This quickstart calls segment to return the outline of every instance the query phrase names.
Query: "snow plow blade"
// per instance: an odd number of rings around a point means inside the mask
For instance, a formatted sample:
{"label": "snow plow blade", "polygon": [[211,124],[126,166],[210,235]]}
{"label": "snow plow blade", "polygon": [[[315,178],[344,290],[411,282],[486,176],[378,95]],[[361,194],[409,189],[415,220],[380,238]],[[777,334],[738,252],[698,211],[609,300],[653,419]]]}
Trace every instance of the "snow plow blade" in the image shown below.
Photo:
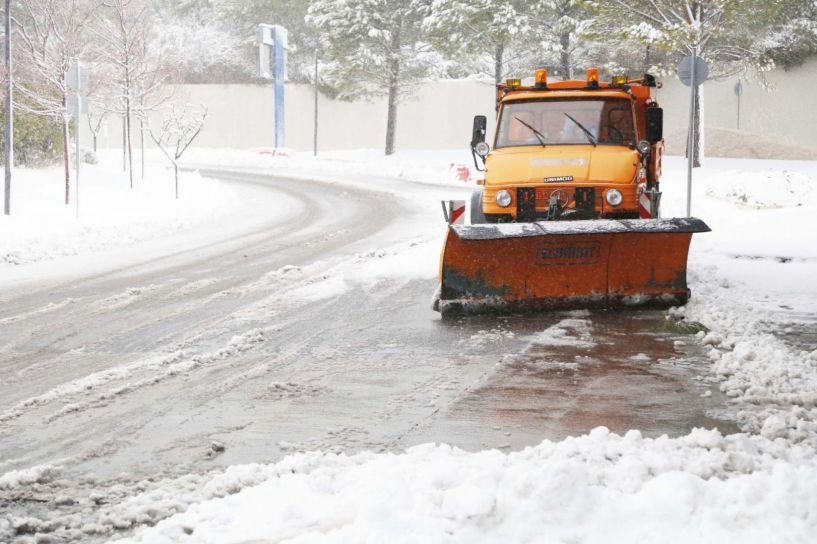
{"label": "snow plow blade", "polygon": [[687,258],[692,234],[711,231],[702,220],[695,218],[600,220],[466,225],[449,225],[441,261],[439,297],[434,308],[444,314],[498,312],[505,311],[594,308],[667,307],[686,303],[690,295],[686,278]]}

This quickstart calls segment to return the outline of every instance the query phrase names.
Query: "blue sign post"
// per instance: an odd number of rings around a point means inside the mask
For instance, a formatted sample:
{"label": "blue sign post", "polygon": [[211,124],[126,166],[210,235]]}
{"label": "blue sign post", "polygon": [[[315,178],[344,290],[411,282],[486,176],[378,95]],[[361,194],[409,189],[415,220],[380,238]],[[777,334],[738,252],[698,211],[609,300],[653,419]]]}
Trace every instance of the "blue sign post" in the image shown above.
{"label": "blue sign post", "polygon": [[287,30],[279,25],[260,24],[259,29],[259,45],[260,73],[261,77],[274,80],[275,104],[275,148],[285,148],[285,83],[287,75],[286,66]]}

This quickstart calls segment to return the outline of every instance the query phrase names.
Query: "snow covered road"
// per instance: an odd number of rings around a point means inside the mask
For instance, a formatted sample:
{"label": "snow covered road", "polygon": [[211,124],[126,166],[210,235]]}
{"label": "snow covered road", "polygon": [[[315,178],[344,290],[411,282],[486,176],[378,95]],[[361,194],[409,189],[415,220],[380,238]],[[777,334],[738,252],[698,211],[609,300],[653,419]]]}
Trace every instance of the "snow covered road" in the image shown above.
{"label": "snow covered road", "polygon": [[267,175],[255,168],[202,171],[203,175],[275,192],[278,202],[267,224],[229,240],[156,257],[144,263],[65,282],[46,278],[0,291],[0,472],[11,476],[0,482],[0,505],[11,516],[32,525],[12,534],[52,533],[67,539],[107,539],[184,509],[184,500],[144,518],[106,517],[106,509],[137,492],[161,488],[160,478],[192,478],[198,486],[207,471],[239,464],[277,462],[292,452],[398,452],[426,442],[443,442],[472,451],[494,448],[507,451],[585,433],[602,424],[620,434],[637,427],[647,437],[686,435],[693,427],[719,428],[724,434],[737,431],[734,412],[710,371],[709,348],[656,312],[610,314],[581,312],[540,316],[465,319],[444,323],[428,308],[436,272],[434,263],[443,231],[438,202],[467,189],[403,183],[384,177],[376,187],[362,187],[351,173],[324,181]]}

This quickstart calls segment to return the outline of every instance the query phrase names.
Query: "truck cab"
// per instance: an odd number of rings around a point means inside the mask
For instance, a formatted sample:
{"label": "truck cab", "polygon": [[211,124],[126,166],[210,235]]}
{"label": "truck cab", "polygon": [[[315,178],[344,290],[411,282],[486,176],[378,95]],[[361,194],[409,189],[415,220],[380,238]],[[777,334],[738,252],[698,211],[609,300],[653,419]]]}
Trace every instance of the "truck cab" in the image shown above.
{"label": "truck cab", "polygon": [[497,86],[497,116],[492,147],[485,142],[486,122],[484,115],[474,119],[471,146],[477,168],[483,163],[485,174],[482,187],[472,198],[472,223],[491,222],[525,222],[543,220],[658,217],[659,188],[663,150],[662,127],[662,112],[652,96],[652,89],[658,85],[651,75],[633,81],[625,76],[614,76],[610,82],[599,82],[598,69],[590,68],[586,80],[547,82],[547,70],[537,70],[534,85],[523,86],[518,78]]}

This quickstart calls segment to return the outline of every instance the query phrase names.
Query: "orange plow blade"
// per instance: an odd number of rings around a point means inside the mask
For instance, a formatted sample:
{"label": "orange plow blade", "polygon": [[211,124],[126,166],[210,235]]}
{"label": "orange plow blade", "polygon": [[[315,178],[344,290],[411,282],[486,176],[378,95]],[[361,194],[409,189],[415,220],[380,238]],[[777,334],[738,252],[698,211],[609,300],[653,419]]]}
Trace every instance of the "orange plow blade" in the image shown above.
{"label": "orange plow blade", "polygon": [[667,307],[686,303],[690,295],[686,279],[687,258],[692,234],[711,230],[704,222],[695,218],[600,220],[468,225],[450,225],[442,255],[439,296],[434,306],[442,313],[473,313],[522,309],[535,310],[584,308]]}

